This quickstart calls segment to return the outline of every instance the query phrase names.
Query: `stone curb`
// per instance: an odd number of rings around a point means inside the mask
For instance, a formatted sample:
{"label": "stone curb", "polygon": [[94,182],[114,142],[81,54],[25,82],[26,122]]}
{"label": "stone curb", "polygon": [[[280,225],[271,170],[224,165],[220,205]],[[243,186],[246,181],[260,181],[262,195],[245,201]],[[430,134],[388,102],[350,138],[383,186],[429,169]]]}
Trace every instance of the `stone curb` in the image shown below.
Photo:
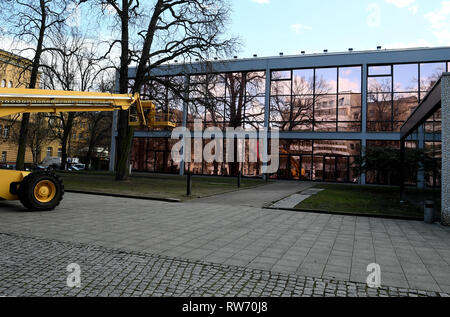
{"label": "stone curb", "polygon": [[293,208],[289,208],[271,207],[270,205],[268,206],[261,207],[264,209],[273,210],[281,210],[299,212],[305,212],[323,214],[337,215],[352,216],[362,217],[375,218],[380,218],[398,220],[403,220],[422,221],[425,219],[417,217],[397,216],[380,215],[370,214],[347,213],[346,212],[338,211],[334,212],[322,210],[306,209],[305,208],[299,209]]}
{"label": "stone curb", "polygon": [[118,194],[109,193],[95,192],[89,191],[69,190],[65,190],[66,193],[73,193],[90,195],[103,196],[121,198],[137,199],[142,200],[158,201],[176,203],[180,203],[181,201],[180,199],[170,198],[147,197],[130,195]]}

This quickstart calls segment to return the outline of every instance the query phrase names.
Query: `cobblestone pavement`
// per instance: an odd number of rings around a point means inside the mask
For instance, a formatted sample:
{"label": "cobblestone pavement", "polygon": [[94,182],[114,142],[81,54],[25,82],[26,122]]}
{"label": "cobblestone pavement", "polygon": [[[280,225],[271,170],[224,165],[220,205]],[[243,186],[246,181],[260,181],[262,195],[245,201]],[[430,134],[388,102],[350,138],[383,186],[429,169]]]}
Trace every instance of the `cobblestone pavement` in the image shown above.
{"label": "cobblestone pavement", "polygon": [[438,224],[429,225],[419,221],[412,221],[263,209],[259,207],[228,205],[219,199],[216,203],[173,203],[67,193],[61,205],[55,211],[38,213],[25,211],[19,202],[0,202],[0,233],[15,233],[53,240],[80,243],[200,261],[313,277],[365,283],[367,276],[366,267],[371,263],[379,263],[382,273],[382,283],[395,287],[450,293],[450,227],[444,227]]}
{"label": "cobblestone pavement", "polygon": [[[233,297],[237,296],[254,297],[264,296],[287,297],[314,297],[319,296],[342,297],[368,297],[405,296],[420,297],[424,296],[449,297],[449,294],[392,287],[384,287],[377,289],[368,288],[365,284],[299,276],[294,274],[286,274],[226,265],[213,264],[205,262],[188,260],[81,244],[70,243],[11,234],[0,234],[0,296],[103,296],[122,297],[134,296],[228,296]],[[66,283],[68,276],[67,266],[73,262],[81,266],[81,288],[69,288]]]}

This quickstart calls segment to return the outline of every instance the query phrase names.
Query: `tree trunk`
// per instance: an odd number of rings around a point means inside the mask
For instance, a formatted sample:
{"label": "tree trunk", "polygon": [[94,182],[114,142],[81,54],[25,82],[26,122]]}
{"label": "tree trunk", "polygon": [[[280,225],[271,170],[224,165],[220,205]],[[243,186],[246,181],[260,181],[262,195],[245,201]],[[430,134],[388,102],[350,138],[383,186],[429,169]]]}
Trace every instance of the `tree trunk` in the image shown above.
{"label": "tree trunk", "polygon": [[[39,36],[35,55],[32,66],[29,85],[28,88],[36,88],[38,73],[42,51],[45,32],[46,18],[46,13],[45,2],[42,0],[40,0],[41,18],[41,22]],[[23,113],[22,118],[19,139],[18,149],[16,161],[16,170],[25,170],[25,155],[26,151],[28,130],[30,115],[29,113]]]}
{"label": "tree trunk", "polygon": [[[116,141],[117,147],[116,180],[119,181],[127,180],[129,176],[129,154],[131,150],[131,145],[134,132],[133,129],[128,126],[129,112],[125,110],[119,110],[118,123],[118,135]],[[129,7],[128,0],[122,0],[121,27],[122,34],[121,35],[121,49],[120,68],[119,93],[123,94],[128,92],[128,70],[129,60],[128,56],[129,52],[129,34],[128,30],[129,16]]]}

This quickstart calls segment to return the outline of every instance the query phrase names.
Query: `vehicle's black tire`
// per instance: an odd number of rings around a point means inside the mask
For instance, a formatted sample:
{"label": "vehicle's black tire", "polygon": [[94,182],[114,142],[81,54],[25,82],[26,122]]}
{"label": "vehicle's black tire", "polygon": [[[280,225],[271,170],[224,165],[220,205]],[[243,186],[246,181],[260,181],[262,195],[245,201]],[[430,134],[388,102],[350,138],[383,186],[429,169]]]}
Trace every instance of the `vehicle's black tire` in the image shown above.
{"label": "vehicle's black tire", "polygon": [[[32,211],[47,211],[52,210],[58,206],[63,198],[64,192],[64,186],[62,181],[55,173],[46,171],[37,171],[26,176],[20,184],[18,192],[19,192],[19,198],[22,204],[28,209]],[[41,191],[38,189],[43,187],[46,187]]]}

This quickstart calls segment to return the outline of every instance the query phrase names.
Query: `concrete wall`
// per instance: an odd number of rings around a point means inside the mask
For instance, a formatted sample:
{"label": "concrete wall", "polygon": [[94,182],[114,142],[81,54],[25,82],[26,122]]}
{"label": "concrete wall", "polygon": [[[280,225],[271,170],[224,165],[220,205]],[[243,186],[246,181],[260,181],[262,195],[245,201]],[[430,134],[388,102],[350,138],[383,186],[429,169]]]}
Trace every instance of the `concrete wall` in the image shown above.
{"label": "concrete wall", "polygon": [[450,226],[450,73],[445,73],[442,78],[441,86],[442,96],[442,158],[442,193],[441,191],[442,199],[442,224]]}

